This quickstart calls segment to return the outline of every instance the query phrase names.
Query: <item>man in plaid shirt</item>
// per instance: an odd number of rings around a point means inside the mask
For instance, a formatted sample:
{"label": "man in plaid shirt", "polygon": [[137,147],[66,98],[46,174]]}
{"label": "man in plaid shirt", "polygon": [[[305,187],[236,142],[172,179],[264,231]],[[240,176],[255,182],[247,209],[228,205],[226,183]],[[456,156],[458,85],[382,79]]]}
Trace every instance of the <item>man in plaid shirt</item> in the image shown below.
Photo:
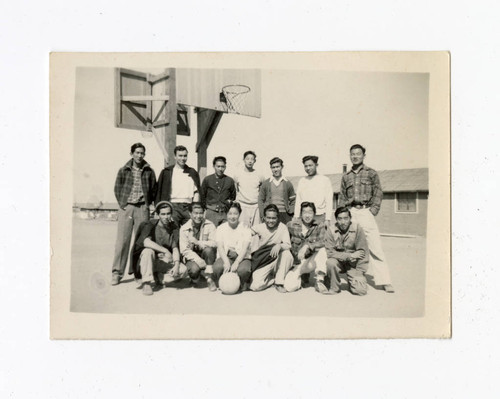
{"label": "man in plaid shirt", "polygon": [[131,146],[131,159],[119,170],[116,178],[114,190],[116,198],[120,208],[118,212],[118,227],[112,273],[112,285],[118,285],[124,273],[127,263],[132,235],[141,223],[149,219],[149,207],[152,203],[155,195],[156,177],[154,171],[144,159],[145,155],[145,146],[140,143],[136,143]]}
{"label": "man in plaid shirt", "polygon": [[[294,260],[292,268],[286,275],[284,283],[284,289],[288,292],[296,291],[300,289],[302,285],[302,276],[318,270],[326,270],[326,262],[327,258],[324,246],[324,242],[326,230],[323,222],[318,222],[315,220],[316,210],[315,204],[311,202],[302,202],[300,206],[300,219],[290,221],[287,225],[290,234],[291,244],[291,250]],[[317,283],[322,281],[325,273],[320,274],[316,274],[316,291],[319,287]]]}
{"label": "man in plaid shirt", "polygon": [[350,158],[353,165],[351,170],[346,173],[342,176],[339,198],[339,207],[349,207],[352,214],[353,221],[357,222],[364,230],[368,243],[370,255],[370,268],[367,274],[372,274],[376,285],[383,286],[386,292],[393,293],[394,289],[392,285],[389,270],[384,252],[382,248],[378,227],[375,218],[379,211],[383,196],[382,187],[377,172],[364,164],[364,159],[366,155],[366,149],[358,143],[350,147]]}

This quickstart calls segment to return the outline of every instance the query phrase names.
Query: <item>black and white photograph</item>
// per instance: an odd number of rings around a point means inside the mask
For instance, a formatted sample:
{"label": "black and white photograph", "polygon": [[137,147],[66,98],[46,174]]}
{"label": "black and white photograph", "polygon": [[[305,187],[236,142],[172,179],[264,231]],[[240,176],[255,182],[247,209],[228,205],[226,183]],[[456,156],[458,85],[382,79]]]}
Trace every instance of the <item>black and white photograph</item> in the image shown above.
{"label": "black and white photograph", "polygon": [[[248,68],[226,62],[222,67],[176,64],[94,66],[78,65],[73,69],[74,85],[73,120],[71,177],[72,181],[69,312],[74,316],[80,314],[259,317],[311,320],[322,318],[393,320],[425,320],[429,295],[428,237],[433,228],[428,210],[441,193],[434,194],[428,179],[433,172],[429,156],[432,71],[394,71],[372,68],[360,61],[359,68],[333,68],[327,58],[316,67],[287,63],[287,67]],[[446,68],[446,54],[422,54],[422,59],[435,57]],[[367,330],[354,332],[354,336],[372,336]]]}

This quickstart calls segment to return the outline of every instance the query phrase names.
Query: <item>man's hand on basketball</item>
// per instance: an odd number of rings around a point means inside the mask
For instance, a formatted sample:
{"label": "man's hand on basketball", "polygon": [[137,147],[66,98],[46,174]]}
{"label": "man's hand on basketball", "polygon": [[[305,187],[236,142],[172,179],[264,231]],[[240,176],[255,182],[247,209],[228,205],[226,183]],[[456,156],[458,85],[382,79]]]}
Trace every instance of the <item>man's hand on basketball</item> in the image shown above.
{"label": "man's hand on basketball", "polygon": [[224,263],[224,273],[226,273],[230,271],[231,269],[231,265],[229,261],[225,262]]}
{"label": "man's hand on basketball", "polygon": [[179,271],[180,266],[179,263],[176,262],[176,263],[172,269],[171,273],[172,277],[177,278],[178,278],[180,274],[180,269]]}
{"label": "man's hand on basketball", "polygon": [[239,262],[238,261],[234,261],[234,262],[231,266],[230,271],[232,272],[236,272],[238,268],[239,264]]}

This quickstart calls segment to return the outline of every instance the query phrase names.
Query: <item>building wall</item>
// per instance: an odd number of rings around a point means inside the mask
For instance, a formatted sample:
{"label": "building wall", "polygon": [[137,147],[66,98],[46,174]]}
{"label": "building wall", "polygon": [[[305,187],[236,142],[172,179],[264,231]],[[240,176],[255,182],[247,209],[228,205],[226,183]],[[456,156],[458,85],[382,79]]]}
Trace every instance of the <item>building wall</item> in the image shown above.
{"label": "building wall", "polygon": [[417,199],[417,213],[396,213],[396,201],[394,193],[386,193],[385,192],[380,211],[376,219],[378,224],[379,229],[382,234],[400,234],[407,235],[426,236],[427,224],[427,215],[428,193],[424,192],[419,192]]}

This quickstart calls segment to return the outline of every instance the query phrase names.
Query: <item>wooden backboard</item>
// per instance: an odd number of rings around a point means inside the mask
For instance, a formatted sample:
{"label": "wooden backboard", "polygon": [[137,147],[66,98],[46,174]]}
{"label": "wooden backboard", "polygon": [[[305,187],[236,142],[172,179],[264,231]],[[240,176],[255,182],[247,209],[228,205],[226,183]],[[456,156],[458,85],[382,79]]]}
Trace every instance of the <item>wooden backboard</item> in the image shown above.
{"label": "wooden backboard", "polygon": [[225,103],[221,102],[221,98],[220,94],[223,87],[230,85],[244,85],[251,89],[249,92],[243,95],[239,114],[254,117],[261,117],[261,74],[260,70],[252,69],[192,69],[176,68],[176,88],[177,103],[187,105],[219,111],[227,112],[227,107]]}

